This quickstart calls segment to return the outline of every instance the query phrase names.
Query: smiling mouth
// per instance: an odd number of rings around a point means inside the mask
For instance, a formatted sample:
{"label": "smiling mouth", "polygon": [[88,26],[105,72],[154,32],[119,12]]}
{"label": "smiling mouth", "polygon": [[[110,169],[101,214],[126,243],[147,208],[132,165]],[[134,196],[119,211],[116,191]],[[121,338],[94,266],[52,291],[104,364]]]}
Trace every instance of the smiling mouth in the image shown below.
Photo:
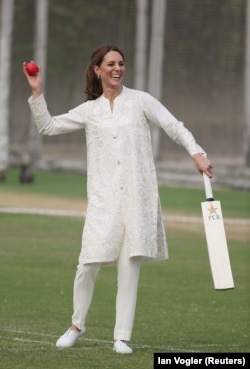
{"label": "smiling mouth", "polygon": [[113,74],[112,73],[111,78],[116,79],[120,79],[121,76],[117,74]]}

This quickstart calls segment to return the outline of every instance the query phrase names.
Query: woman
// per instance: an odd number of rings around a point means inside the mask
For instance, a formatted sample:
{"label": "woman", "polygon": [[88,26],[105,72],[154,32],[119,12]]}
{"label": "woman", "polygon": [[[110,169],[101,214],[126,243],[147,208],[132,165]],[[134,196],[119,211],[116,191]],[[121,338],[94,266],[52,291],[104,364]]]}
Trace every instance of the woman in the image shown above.
{"label": "woman", "polygon": [[86,91],[87,101],[65,114],[52,117],[49,113],[42,93],[41,70],[34,76],[29,76],[26,71],[24,62],[23,69],[32,90],[32,95],[28,101],[40,134],[53,135],[84,129],[86,133],[88,178],[88,208],[82,238],[82,247],[79,258],[74,284],[72,326],[57,340],[56,347],[71,347],[85,331],[85,321],[91,302],[95,280],[102,265],[117,264],[118,283],[116,302],[116,319],[114,331],[114,350],[119,353],[133,353],[127,343],[131,337],[135,311],[138,281],[141,261],[168,259],[166,239],[161,214],[156,175],[152,152],[149,124],[155,124],[162,128],[175,142],[185,147],[200,172],[212,177],[212,167],[210,161],[204,156],[204,152],[196,143],[191,133],[159,102],[147,93],[126,88],[123,84],[125,69],[123,52],[115,45],[103,45],[94,50],[87,72]]}

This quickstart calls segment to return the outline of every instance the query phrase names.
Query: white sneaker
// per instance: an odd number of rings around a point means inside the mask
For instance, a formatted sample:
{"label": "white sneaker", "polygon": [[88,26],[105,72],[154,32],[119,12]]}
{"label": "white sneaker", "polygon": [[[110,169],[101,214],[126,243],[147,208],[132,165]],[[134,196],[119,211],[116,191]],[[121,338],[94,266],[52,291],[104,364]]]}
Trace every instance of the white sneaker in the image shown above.
{"label": "white sneaker", "polygon": [[116,340],[114,343],[113,350],[117,352],[118,353],[127,354],[131,354],[133,351],[127,344],[126,342],[120,340]]}
{"label": "white sneaker", "polygon": [[86,330],[84,329],[80,331],[74,330],[73,331],[70,327],[57,341],[56,343],[56,347],[63,348],[72,347],[78,339],[78,338],[84,334]]}

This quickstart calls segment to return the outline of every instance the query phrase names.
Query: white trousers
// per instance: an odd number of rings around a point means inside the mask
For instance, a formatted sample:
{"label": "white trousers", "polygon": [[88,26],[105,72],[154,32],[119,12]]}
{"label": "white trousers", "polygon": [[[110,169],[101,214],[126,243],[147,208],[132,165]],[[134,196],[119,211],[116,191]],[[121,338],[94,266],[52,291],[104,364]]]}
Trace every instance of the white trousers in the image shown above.
{"label": "white trousers", "polygon": [[[135,313],[137,294],[138,283],[141,263],[140,258],[129,258],[127,254],[125,245],[123,245],[117,264],[117,285],[116,308],[116,318],[114,332],[114,340],[122,340],[129,341],[131,337],[133,326]],[[86,265],[82,264],[78,264],[74,284],[73,305],[74,311],[72,318],[72,324],[78,328],[81,329],[85,328],[85,322],[92,299],[95,281],[102,264],[96,263]]]}

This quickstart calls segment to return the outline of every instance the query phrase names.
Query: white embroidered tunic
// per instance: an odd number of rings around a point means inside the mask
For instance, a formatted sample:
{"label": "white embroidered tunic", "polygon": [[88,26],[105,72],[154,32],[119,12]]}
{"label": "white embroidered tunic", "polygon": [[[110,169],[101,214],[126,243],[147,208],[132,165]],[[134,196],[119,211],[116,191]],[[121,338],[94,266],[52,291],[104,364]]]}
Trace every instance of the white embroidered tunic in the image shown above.
{"label": "white embroidered tunic", "polygon": [[161,214],[156,174],[152,151],[150,131],[150,123],[158,125],[177,143],[185,147],[191,156],[204,151],[197,145],[193,136],[160,102],[147,93],[123,87],[121,94],[115,100],[112,112],[109,101],[102,95],[98,99],[85,102],[65,114],[52,117],[49,113],[43,95],[36,99],[29,98],[29,103],[40,134],[55,135],[82,129],[86,130],[87,154],[87,188],[88,204],[86,218],[82,238],[82,247],[79,259],[80,263],[111,263],[117,260],[122,245],[125,238],[130,257],[140,257],[144,260],[164,259],[168,258],[167,244]]}

